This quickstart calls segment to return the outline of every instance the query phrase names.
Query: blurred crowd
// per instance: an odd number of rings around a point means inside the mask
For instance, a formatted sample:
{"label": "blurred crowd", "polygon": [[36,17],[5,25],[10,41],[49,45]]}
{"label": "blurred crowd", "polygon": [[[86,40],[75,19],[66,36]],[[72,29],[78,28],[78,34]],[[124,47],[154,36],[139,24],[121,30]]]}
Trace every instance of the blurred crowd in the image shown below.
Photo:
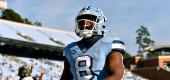
{"label": "blurred crowd", "polygon": [[[39,75],[35,76],[31,76],[33,67],[32,65],[30,69],[27,65],[23,65],[25,66],[21,66],[18,71],[18,74],[17,75],[19,76],[19,80],[45,80],[43,78],[45,74],[45,70],[42,66],[40,70],[40,75],[38,76]],[[12,75],[8,75],[6,78],[6,80],[15,80],[15,79]]]}
{"label": "blurred crowd", "polygon": [[59,80],[63,70],[63,61],[59,61],[49,60],[41,59],[41,60],[30,58],[17,57],[13,56],[4,56],[0,55],[0,80]]}

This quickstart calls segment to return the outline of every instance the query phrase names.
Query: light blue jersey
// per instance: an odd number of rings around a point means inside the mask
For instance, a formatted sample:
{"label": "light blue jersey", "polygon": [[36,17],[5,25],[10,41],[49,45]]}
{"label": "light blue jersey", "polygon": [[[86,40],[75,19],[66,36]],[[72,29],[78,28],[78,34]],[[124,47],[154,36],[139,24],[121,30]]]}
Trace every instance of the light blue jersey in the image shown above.
{"label": "light blue jersey", "polygon": [[91,47],[86,51],[85,52],[78,47],[77,42],[74,42],[70,44],[66,47],[64,51],[66,58],[70,65],[70,70],[73,76],[73,80],[103,80],[103,78],[107,77],[109,74],[108,70],[106,68],[106,59],[109,53],[114,49],[120,49],[125,50],[125,47],[123,42],[118,39],[116,39],[109,37],[104,37],[99,40]]}

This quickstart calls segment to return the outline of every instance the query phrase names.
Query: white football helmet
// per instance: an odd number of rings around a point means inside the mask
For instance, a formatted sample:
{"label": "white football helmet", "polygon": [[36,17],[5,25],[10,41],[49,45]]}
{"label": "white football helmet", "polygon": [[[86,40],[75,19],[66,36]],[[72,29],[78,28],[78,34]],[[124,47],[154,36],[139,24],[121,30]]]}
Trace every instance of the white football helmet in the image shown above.
{"label": "white football helmet", "polygon": [[103,35],[106,29],[106,20],[107,20],[103,13],[100,9],[97,8],[92,6],[87,6],[89,7],[84,7],[78,14],[75,19],[76,27],[75,32],[79,37],[88,38],[92,36],[93,35]]}

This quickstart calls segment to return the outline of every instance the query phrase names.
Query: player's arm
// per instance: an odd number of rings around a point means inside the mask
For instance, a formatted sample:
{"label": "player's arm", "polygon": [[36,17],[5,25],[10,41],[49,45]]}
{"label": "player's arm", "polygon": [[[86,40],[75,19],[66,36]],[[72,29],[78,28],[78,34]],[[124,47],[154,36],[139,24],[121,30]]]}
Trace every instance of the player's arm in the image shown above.
{"label": "player's arm", "polygon": [[108,69],[111,74],[111,75],[105,78],[104,80],[121,80],[123,76],[124,71],[124,67],[122,57],[122,53],[118,51],[115,51],[111,52],[111,53],[108,57]]}
{"label": "player's arm", "polygon": [[112,50],[108,56],[107,59],[108,64],[107,67],[109,71],[109,72],[112,74],[104,79],[105,80],[121,80],[123,76],[124,70],[123,59],[122,54],[126,53],[125,52],[125,49],[124,42],[123,42],[120,40],[113,40],[112,46]]}
{"label": "player's arm", "polygon": [[64,69],[60,80],[73,80],[73,77],[70,71],[70,65],[66,59],[64,61]]}

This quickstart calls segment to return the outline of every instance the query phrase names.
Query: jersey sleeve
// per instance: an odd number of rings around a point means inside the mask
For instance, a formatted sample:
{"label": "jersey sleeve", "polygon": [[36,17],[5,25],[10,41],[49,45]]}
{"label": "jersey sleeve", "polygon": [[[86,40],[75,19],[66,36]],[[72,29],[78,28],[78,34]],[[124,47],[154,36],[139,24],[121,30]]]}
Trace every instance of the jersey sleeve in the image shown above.
{"label": "jersey sleeve", "polygon": [[123,54],[125,54],[126,50],[125,45],[123,41],[118,39],[114,39],[116,40],[113,40],[112,45],[112,51],[118,51],[122,53]]}

